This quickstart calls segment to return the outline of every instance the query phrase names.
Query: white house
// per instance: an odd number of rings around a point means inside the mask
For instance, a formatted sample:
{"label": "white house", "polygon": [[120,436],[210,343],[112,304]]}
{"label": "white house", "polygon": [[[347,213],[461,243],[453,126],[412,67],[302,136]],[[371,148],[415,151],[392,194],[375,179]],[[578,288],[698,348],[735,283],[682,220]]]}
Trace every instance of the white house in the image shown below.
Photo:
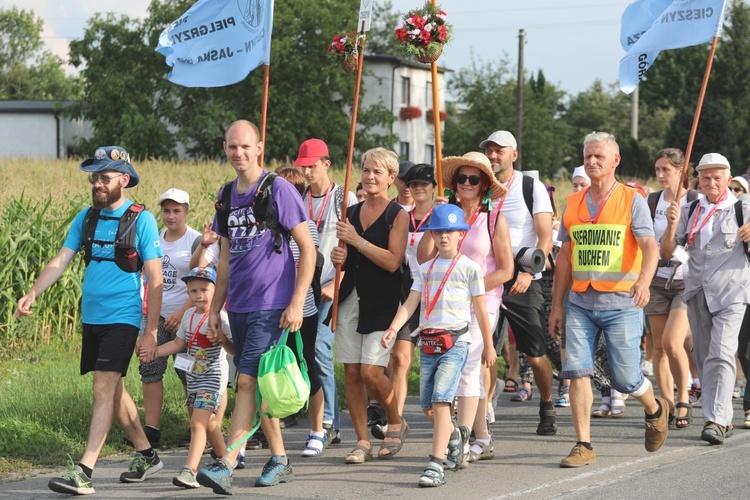
{"label": "white house", "polygon": [[71,101],[40,101],[0,100],[0,158],[33,158],[46,159],[65,158],[80,138],[92,135],[91,123],[85,121],[72,119],[63,115],[61,111],[75,104]]}
{"label": "white house", "polygon": [[[376,104],[381,104],[390,109],[397,118],[390,131],[398,137],[398,142],[392,146],[398,154],[400,160],[410,160],[416,163],[433,163],[435,158],[435,137],[432,119],[433,101],[431,66],[389,55],[366,55],[362,85],[365,90],[361,103],[363,109]],[[442,115],[445,111],[445,96],[446,92],[445,73],[451,71],[445,68],[438,67],[439,108]]]}

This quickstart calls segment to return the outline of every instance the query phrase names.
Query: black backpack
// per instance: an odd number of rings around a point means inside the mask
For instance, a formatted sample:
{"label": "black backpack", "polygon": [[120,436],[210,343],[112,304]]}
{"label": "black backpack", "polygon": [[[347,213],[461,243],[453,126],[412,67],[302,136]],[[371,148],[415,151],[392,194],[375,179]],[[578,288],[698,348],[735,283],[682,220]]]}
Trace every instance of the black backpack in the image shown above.
{"label": "black backpack", "polygon": [[[282,246],[284,240],[289,241],[290,232],[282,227],[273,211],[273,184],[277,174],[273,172],[268,174],[261,180],[253,201],[250,205],[235,208],[245,208],[252,205],[256,223],[246,223],[245,227],[256,226],[261,233],[267,228],[271,231],[274,241],[274,248],[276,253],[280,255]],[[231,208],[231,191],[234,180],[224,184],[221,188],[219,199],[215,205],[219,233],[228,234],[229,225],[228,221]]]}
{"label": "black backpack", "polygon": [[[647,198],[647,204],[649,208],[652,220],[652,222],[655,218],[655,213],[661,194],[663,190],[658,191],[650,193]],[[688,190],[686,195],[687,199],[687,202],[692,202],[698,199],[699,193],[697,190]]]}
{"label": "black backpack", "polygon": [[[138,217],[145,209],[144,205],[133,203],[120,218],[102,215],[100,209],[90,207],[84,219],[81,249],[86,267],[93,260],[97,262],[106,261],[114,262],[122,271],[130,273],[139,272],[143,266],[143,261],[137,251],[135,243],[136,233],[135,229]],[[94,239],[97,225],[99,220],[114,220],[119,220],[115,240],[111,241],[98,240]],[[94,243],[101,245],[115,245],[115,258],[92,256],[92,247]]]}

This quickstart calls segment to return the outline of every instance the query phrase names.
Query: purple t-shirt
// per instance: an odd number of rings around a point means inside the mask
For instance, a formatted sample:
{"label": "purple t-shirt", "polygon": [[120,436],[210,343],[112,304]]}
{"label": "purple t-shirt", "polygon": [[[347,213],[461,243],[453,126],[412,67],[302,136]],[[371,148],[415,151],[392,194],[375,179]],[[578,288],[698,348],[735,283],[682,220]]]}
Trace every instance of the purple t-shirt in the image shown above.
{"label": "purple t-shirt", "polygon": [[[243,313],[287,308],[291,300],[296,282],[295,263],[289,244],[283,244],[281,254],[275,253],[273,236],[269,229],[259,232],[254,224],[255,220],[252,204],[260,182],[269,173],[264,169],[257,183],[245,193],[237,193],[236,188],[236,179],[232,182],[230,209],[228,224],[228,234],[223,234],[219,231],[217,217],[214,218],[213,229],[221,236],[229,238],[230,248],[228,298],[227,311]],[[302,200],[297,189],[284,179],[277,177],[273,185],[273,210],[281,225],[285,230],[290,230],[308,219]]]}

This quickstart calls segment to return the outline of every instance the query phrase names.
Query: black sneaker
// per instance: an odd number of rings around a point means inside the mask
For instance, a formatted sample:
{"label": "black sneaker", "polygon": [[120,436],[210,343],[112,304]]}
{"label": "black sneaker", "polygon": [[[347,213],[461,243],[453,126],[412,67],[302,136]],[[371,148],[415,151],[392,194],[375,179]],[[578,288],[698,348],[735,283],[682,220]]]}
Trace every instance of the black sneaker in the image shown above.
{"label": "black sneaker", "polygon": [[384,440],[387,430],[387,425],[376,424],[370,427],[371,435],[375,438],[379,440]]}
{"label": "black sneaker", "polygon": [[128,483],[144,481],[146,477],[155,473],[162,469],[164,464],[163,464],[155,450],[154,452],[154,456],[150,459],[139,453],[136,453],[135,456],[131,462],[128,470],[120,475],[120,482]]}
{"label": "black sneaker", "polygon": [[285,429],[293,427],[297,425],[298,423],[298,419],[297,421],[296,415],[291,415],[287,417],[285,417],[280,419],[280,427],[281,429]]}
{"label": "black sneaker", "polygon": [[[160,429],[147,425],[143,428],[146,436],[152,448],[156,449],[160,447]],[[128,445],[133,446],[132,440],[127,436],[124,436],[124,440]],[[188,442],[189,445],[189,439]]]}
{"label": "black sneaker", "polygon": [[78,465],[72,465],[60,477],[52,478],[48,483],[49,489],[55,492],[67,494],[82,495],[87,495],[95,493],[92,481],[83,471]]}
{"label": "black sneaker", "polygon": [[368,404],[367,411],[368,427],[379,424],[384,426],[387,422],[386,414],[384,410],[378,402],[373,402]]}
{"label": "black sneaker", "polygon": [[334,429],[334,434],[332,439],[331,440],[331,444],[334,445],[339,444],[342,442],[340,429]]}

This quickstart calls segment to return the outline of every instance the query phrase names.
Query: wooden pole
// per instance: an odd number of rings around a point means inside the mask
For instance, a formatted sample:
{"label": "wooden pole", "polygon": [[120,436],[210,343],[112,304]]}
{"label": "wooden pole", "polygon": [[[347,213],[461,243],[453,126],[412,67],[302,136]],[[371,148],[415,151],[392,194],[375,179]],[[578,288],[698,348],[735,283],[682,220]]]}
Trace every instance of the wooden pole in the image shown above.
{"label": "wooden pole", "polygon": [[[350,188],[350,180],[353,161],[354,149],[361,83],[364,61],[365,34],[364,27],[365,23],[362,21],[360,33],[361,37],[359,48],[358,62],[352,111],[347,159],[344,188],[344,196],[342,201],[341,214],[341,219],[344,223],[347,219],[348,195]],[[335,332],[336,328],[339,296],[341,275],[342,270],[341,265],[337,265],[336,270],[334,284],[334,294],[332,308],[331,330]],[[344,248],[345,244],[339,240],[338,246]]]}
{"label": "wooden pole", "polygon": [[[433,112],[433,117],[435,144],[435,174],[437,185],[437,192],[440,197],[444,196],[444,191],[442,169],[442,152],[441,129],[439,93],[438,75],[437,66],[437,61],[431,61]],[[433,7],[436,7],[436,0],[431,0]]]}
{"label": "wooden pole", "polygon": [[711,46],[706,66],[692,125],[687,147],[685,153],[685,158],[682,170],[681,179],[677,192],[675,200],[679,205],[683,187],[688,172],[692,151],[703,104],[710,75],[717,44],[719,39],[716,35],[712,40]]}
{"label": "wooden pole", "polygon": [[523,101],[524,79],[524,59],[525,29],[519,29],[518,64],[518,70],[516,96],[516,124],[515,137],[517,141],[517,158],[515,162],[515,170],[523,171]]}
{"label": "wooden pole", "polygon": [[259,160],[260,167],[262,168],[264,163],[265,145],[266,130],[267,110],[268,99],[270,79],[270,64],[266,64],[264,67],[263,86],[262,102],[261,113],[262,113],[261,120],[260,140],[263,144],[263,146]]}

